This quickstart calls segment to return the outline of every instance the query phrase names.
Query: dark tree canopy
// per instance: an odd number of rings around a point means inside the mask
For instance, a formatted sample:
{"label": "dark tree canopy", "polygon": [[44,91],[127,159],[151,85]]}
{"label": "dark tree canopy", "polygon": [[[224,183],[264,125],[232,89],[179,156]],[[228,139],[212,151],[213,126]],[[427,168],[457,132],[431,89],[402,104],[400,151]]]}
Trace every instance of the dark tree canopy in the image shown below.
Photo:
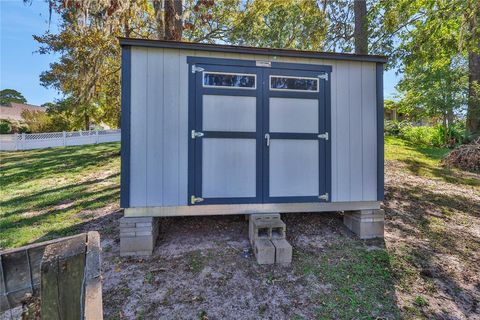
{"label": "dark tree canopy", "polygon": [[19,92],[13,89],[5,89],[0,91],[0,104],[3,105],[7,105],[11,102],[22,103],[26,103],[27,101],[23,95]]}

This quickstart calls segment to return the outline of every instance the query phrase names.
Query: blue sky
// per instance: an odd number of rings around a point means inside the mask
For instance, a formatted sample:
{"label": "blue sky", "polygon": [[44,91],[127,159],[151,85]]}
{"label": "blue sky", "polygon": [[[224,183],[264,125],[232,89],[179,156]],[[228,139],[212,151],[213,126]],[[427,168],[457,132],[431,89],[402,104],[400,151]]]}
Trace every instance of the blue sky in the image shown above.
{"label": "blue sky", "polygon": [[[36,52],[39,47],[38,43],[33,39],[32,35],[41,35],[48,30],[55,33],[57,25],[57,21],[53,15],[50,27],[48,23],[48,6],[44,0],[33,0],[30,6],[24,5],[22,0],[0,0],[0,89],[11,88],[20,91],[31,104],[40,105],[46,102],[51,102],[60,97],[59,93],[52,89],[47,89],[40,85],[39,78],[41,72],[47,70],[50,63],[55,61],[58,57],[54,55],[41,55]],[[389,97],[395,93],[395,86],[399,79],[392,70],[384,75],[384,82],[385,98]]]}

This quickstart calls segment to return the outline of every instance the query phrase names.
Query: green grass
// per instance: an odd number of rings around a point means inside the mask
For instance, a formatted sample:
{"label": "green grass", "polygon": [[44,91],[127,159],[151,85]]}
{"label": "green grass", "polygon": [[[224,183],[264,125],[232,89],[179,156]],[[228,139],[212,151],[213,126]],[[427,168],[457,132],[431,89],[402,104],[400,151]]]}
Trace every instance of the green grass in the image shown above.
{"label": "green grass", "polygon": [[346,240],[342,242],[330,244],[320,255],[318,253],[300,252],[296,253],[298,262],[295,266],[297,273],[307,276],[314,276],[319,282],[327,284],[327,289],[312,296],[317,303],[316,316],[320,319],[334,318],[339,319],[374,319],[379,317],[384,318],[399,318],[394,296],[394,285],[390,263],[390,258],[386,250],[380,248],[370,251],[360,243]]}
{"label": "green grass", "polygon": [[1,232],[0,243],[0,248],[9,248],[21,246],[36,241],[42,241],[65,235],[73,234],[83,221],[92,218],[94,210],[104,208],[107,204],[117,203],[119,199],[119,143],[111,143],[95,145],[14,152],[0,152],[0,228]]}
{"label": "green grass", "polygon": [[385,136],[385,160],[396,160],[405,164],[407,169],[412,173],[416,175],[434,179],[440,179],[450,183],[460,184],[472,186],[480,189],[480,182],[474,175],[470,176],[464,172],[454,169],[445,168],[441,166],[441,161],[451,150],[447,148],[442,148],[419,146],[413,144],[409,142],[396,137]]}

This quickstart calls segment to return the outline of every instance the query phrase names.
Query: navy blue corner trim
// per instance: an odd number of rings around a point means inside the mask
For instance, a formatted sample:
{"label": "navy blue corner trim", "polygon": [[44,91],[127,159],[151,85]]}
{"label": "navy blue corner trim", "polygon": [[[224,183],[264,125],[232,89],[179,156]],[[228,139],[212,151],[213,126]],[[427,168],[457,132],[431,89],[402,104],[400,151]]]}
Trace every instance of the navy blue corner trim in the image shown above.
{"label": "navy blue corner trim", "polygon": [[383,83],[383,79],[384,65],[381,63],[376,63],[376,91],[377,113],[377,201],[384,201],[384,100]]}
{"label": "navy blue corner trim", "polygon": [[121,85],[122,89],[121,96],[121,183],[120,206],[127,209],[130,205],[130,121],[131,99],[131,47],[125,45],[122,49],[121,76]]}

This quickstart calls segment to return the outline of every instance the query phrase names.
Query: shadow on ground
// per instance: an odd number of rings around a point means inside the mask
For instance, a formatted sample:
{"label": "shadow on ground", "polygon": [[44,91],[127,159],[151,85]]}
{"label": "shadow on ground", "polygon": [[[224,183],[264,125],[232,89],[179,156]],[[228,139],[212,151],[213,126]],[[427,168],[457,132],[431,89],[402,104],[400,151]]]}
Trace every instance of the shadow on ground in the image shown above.
{"label": "shadow on ground", "polygon": [[387,162],[387,177],[385,207],[387,219],[386,239],[388,250],[392,258],[401,310],[405,318],[444,319],[471,319],[480,318],[479,302],[480,298],[480,233],[478,228],[480,215],[480,194],[476,188],[472,186],[471,179],[478,179],[478,175],[467,173],[460,173],[458,178],[444,178],[440,175],[447,174],[443,169],[434,169],[434,176],[443,178],[438,181],[424,178],[419,171],[410,165],[416,161],[405,161],[411,174],[398,174],[401,167],[397,162]]}
{"label": "shadow on ground", "polygon": [[390,261],[382,240],[359,241],[343,225],[338,214],[284,214],[283,218],[287,225],[287,237],[294,247],[293,263],[289,266],[259,266],[252,256],[246,258],[242,256],[243,249],[249,247],[248,236],[248,223],[243,216],[166,218],[161,220],[161,231],[153,257],[139,259],[119,258],[118,238],[104,239],[104,290],[105,312],[108,317],[124,316],[128,318],[142,317],[146,319],[166,317],[181,318],[248,319],[260,318],[291,319],[334,318],[344,319],[361,318],[399,318]]}

